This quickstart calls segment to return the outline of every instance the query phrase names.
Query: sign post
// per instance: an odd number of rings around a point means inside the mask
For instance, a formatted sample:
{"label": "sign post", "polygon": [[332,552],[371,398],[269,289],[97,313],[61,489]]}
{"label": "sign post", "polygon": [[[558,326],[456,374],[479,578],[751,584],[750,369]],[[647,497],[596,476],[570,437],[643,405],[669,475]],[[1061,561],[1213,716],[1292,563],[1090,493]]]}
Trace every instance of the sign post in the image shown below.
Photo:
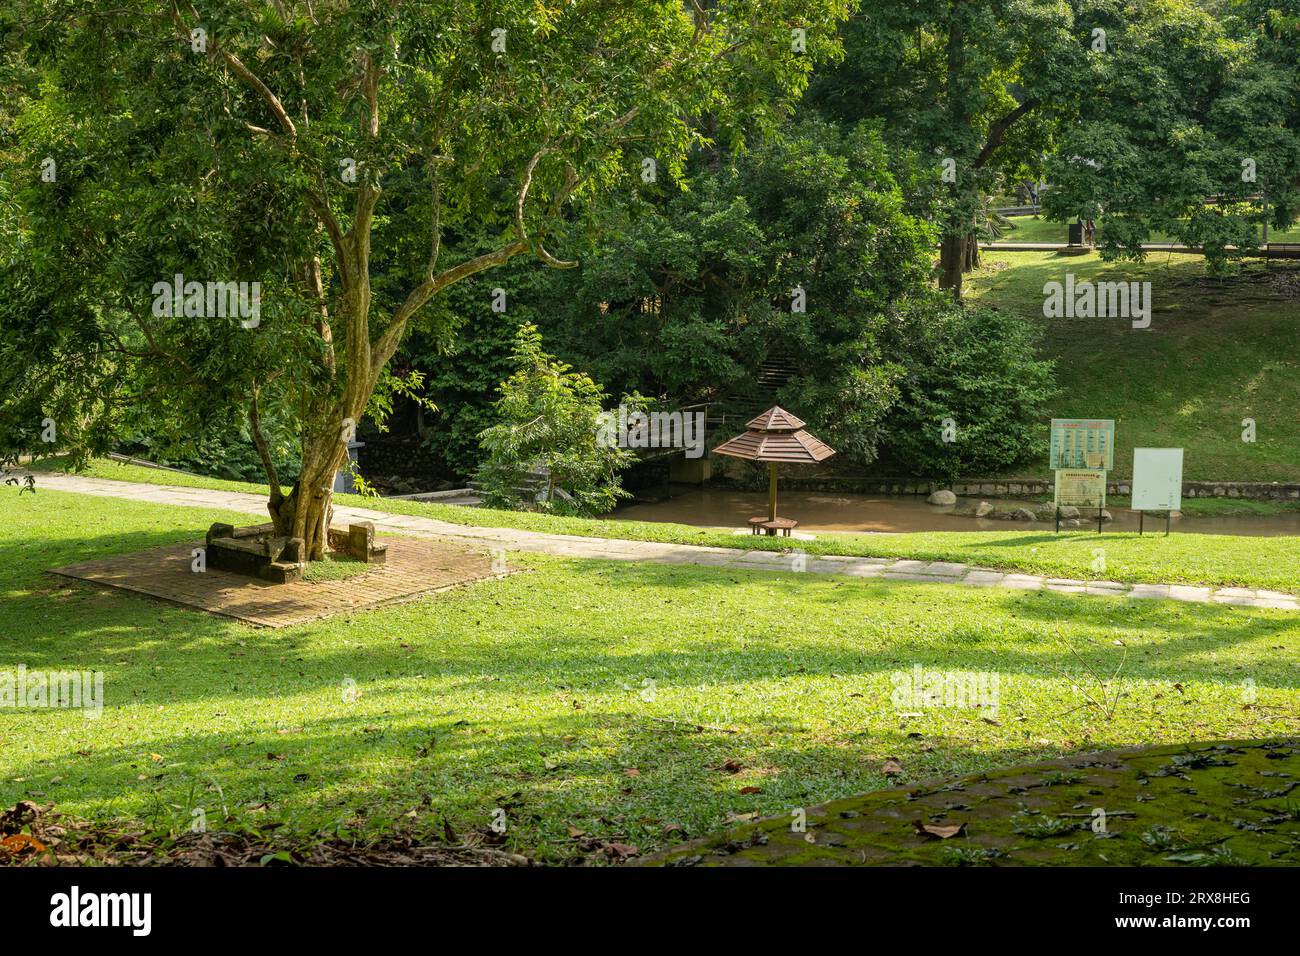
{"label": "sign post", "polygon": [[1169,533],[1171,513],[1181,509],[1181,494],[1184,450],[1180,448],[1139,448],[1134,450],[1134,464],[1131,508],[1140,514],[1140,536],[1144,529],[1144,515],[1146,511],[1164,511],[1166,515],[1166,537]]}
{"label": "sign post", "polygon": [[1060,527],[1060,509],[1064,504],[1083,508],[1097,507],[1098,533],[1102,532],[1107,472],[1113,469],[1115,421],[1098,419],[1052,419],[1051,426],[1049,466],[1055,471],[1056,532]]}

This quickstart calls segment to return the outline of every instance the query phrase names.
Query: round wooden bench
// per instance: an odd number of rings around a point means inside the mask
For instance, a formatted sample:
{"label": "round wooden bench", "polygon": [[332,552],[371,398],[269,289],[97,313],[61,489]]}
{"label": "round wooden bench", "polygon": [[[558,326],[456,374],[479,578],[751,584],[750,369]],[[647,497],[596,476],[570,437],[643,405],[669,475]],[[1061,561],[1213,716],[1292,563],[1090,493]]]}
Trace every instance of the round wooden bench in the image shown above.
{"label": "round wooden bench", "polygon": [[794,519],[777,517],[779,518],[764,521],[759,526],[769,535],[782,534],[786,536],[790,536],[793,529],[798,526],[798,521]]}

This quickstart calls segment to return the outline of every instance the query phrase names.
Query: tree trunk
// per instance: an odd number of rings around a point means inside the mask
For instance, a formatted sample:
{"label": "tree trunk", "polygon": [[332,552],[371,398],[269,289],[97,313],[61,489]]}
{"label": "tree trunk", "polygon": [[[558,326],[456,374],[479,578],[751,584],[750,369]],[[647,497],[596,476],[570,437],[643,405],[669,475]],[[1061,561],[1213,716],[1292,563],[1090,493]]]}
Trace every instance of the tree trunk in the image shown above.
{"label": "tree trunk", "polygon": [[979,267],[980,263],[980,256],[978,240],[978,236],[972,233],[965,236],[965,250],[963,266],[963,272],[969,272]]}
{"label": "tree trunk", "polygon": [[960,300],[962,296],[962,279],[964,270],[966,251],[965,237],[960,235],[949,235],[944,237],[941,247],[939,288],[951,290],[955,300]]}
{"label": "tree trunk", "polygon": [[302,539],[304,543],[303,555],[306,561],[323,559],[328,543],[328,530],[332,515],[332,490],[335,475],[347,453],[345,443],[327,426],[323,431],[313,431],[303,442],[302,468],[298,481],[287,496],[277,495],[274,490],[268,504],[268,511],[278,535]]}

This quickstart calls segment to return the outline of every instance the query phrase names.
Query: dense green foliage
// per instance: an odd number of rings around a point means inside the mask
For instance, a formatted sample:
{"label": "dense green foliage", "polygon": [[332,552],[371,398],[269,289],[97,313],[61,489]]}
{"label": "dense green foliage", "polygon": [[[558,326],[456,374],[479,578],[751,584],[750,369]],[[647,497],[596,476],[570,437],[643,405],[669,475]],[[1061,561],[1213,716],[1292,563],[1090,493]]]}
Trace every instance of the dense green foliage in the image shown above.
{"label": "dense green foliage", "polygon": [[[1035,357],[1041,340],[1038,328],[1012,312],[982,307],[943,310],[932,316],[920,316],[904,326],[912,333],[905,339],[906,371],[898,386],[900,396],[885,419],[882,443],[894,464],[893,473],[922,475],[951,480],[959,477],[997,474],[1040,457],[1046,432],[1041,413],[1054,392],[1053,364]],[[944,421],[950,422],[949,440],[943,440]]]}
{"label": "dense green foliage", "polygon": [[[422,322],[451,337],[456,324],[440,306],[443,291],[519,256],[557,268],[572,264],[551,252],[578,201],[589,216],[636,177],[647,158],[672,174],[703,144],[731,147],[776,124],[818,60],[836,55],[845,0],[731,0],[692,9],[665,0],[583,0],[545,7],[530,0],[276,3],[210,0],[193,5],[151,0],[120,9],[88,8],[78,0],[21,0],[0,14],[0,83],[7,104],[0,116],[0,269],[1,447],[31,447],[35,424],[50,416],[61,426],[58,446],[84,453],[107,448],[143,416],[157,438],[249,427],[271,485],[269,510],[280,531],[306,540],[309,555],[320,557],[330,484],[404,337]],[[271,440],[260,425],[285,421],[302,471],[284,494]],[[239,305],[215,309],[212,283],[244,283]],[[805,45],[791,42],[794,28],[807,31]]]}
{"label": "dense green foliage", "polygon": [[[1034,359],[1034,338],[1022,324],[981,311],[968,315],[932,292],[929,276],[935,232],[910,211],[877,127],[864,123],[845,130],[811,118],[768,137],[722,169],[703,164],[679,187],[648,188],[613,209],[580,268],[564,273],[506,273],[513,319],[537,323],[555,350],[612,390],[637,391],[677,406],[709,401],[726,408],[777,402],[795,411],[848,462],[866,466],[882,455],[905,472],[937,476],[1009,467],[1022,460],[1045,395],[1049,369]],[[436,450],[464,416],[478,421],[485,402],[468,402],[467,377],[500,350],[509,322],[488,312],[486,289],[465,305],[477,319],[460,340],[470,357],[432,375],[433,395],[451,422],[431,440]],[[972,440],[953,447],[940,442],[940,421],[949,415],[971,424]],[[790,377],[765,394],[758,386],[758,368],[771,359],[788,366]],[[796,310],[795,289],[806,298]]]}
{"label": "dense green foliage", "polygon": [[1300,6],[1293,0],[1244,0],[1224,6],[1218,17],[1190,4],[1161,4],[1157,16],[1135,17],[1129,4],[1110,27],[1108,51],[1093,58],[1100,78],[1093,94],[1082,103],[1078,121],[1061,132],[1047,170],[1051,186],[1045,198],[1045,212],[1059,220],[1075,216],[1102,220],[1097,238],[1104,257],[1142,259],[1140,244],[1159,232],[1187,245],[1203,247],[1215,272],[1261,243],[1263,222],[1282,230],[1300,217],[1300,37]]}
{"label": "dense green foliage", "polygon": [[[484,456],[477,474],[488,507],[508,507],[525,504],[537,509],[565,514],[593,515],[611,510],[619,498],[629,496],[621,487],[618,471],[636,459],[633,451],[603,442],[598,422],[607,397],[596,382],[542,351],[542,339],[534,326],[526,325],[519,330],[512,354],[515,371],[501,386],[495,410],[502,421],[480,433]],[[630,410],[641,410],[641,403],[625,398],[623,404]],[[526,483],[535,475],[540,478],[534,495]]]}

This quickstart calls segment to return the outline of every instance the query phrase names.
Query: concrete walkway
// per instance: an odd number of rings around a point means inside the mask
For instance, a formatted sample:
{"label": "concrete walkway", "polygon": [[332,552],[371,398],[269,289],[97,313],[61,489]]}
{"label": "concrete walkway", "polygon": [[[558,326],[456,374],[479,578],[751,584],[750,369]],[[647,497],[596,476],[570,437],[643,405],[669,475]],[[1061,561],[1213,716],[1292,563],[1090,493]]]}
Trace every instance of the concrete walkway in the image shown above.
{"label": "concrete walkway", "polygon": [[[917,560],[824,556],[587,537],[511,529],[475,527],[363,508],[334,506],[334,524],[343,525],[356,521],[372,521],[379,532],[458,540],[474,546],[582,558],[709,566],[759,570],[834,574],[890,580],[1128,597],[1294,610],[1300,610],[1300,597],[1286,593],[1254,589],[1198,587],[1174,584],[1135,584],[1050,578],[978,568],[966,564]],[[43,472],[37,476],[38,488],[155,503],[236,511],[266,520],[266,498],[257,494],[128,482]]]}

